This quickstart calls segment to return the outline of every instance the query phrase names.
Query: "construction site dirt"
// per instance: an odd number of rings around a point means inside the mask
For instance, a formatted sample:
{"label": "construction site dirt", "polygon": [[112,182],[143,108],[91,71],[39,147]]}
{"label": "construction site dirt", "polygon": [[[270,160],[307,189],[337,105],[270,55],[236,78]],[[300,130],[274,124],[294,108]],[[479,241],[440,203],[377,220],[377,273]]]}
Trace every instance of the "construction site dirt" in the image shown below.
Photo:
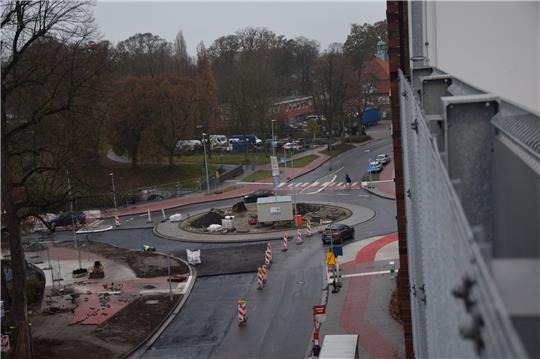
{"label": "construction site dirt", "polygon": [[[151,334],[182,297],[182,291],[175,291],[170,300],[167,281],[167,258],[161,254],[128,250],[100,243],[89,242],[82,248],[83,257],[89,253],[100,258],[105,264],[105,278],[94,280],[86,278],[76,280],[73,284],[58,284],[53,288],[48,285],[41,307],[34,309],[30,314],[32,326],[34,358],[75,358],[82,359],[100,357],[118,358],[122,357]],[[73,243],[58,243],[50,250],[56,252],[61,259],[63,254],[68,255],[67,250],[73,252]],[[183,262],[171,259],[172,274],[182,274],[189,273],[189,269]]]}

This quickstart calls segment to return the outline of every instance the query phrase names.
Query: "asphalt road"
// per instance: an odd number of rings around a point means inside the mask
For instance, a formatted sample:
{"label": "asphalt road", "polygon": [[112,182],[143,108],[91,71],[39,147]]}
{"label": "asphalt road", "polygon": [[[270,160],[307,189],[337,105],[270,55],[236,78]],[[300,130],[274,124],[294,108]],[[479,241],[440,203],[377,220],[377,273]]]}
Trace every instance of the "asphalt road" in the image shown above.
{"label": "asphalt road", "polygon": [[[269,271],[267,285],[263,291],[256,290],[256,273],[212,276],[198,279],[189,298],[182,310],[144,357],[178,358],[300,358],[305,356],[309,349],[312,324],[311,306],[320,302],[322,294],[322,274],[323,248],[317,234],[300,246],[296,246],[291,240],[288,252],[281,253],[279,242],[274,242],[274,263]],[[123,227],[135,228],[89,234],[89,239],[108,243],[126,248],[141,249],[144,243],[154,246],[160,251],[170,251],[181,255],[187,249],[201,249],[204,257],[205,250],[222,251],[221,260],[226,261],[229,269],[243,253],[241,244],[186,243],[159,238],[154,235],[144,215],[122,217]],[[376,212],[376,216],[367,222],[355,226],[356,234],[355,241],[396,231],[395,212],[395,202],[377,197],[361,189],[357,190],[323,190],[314,194],[306,190],[296,192],[298,202],[304,200],[325,202],[352,203],[370,208]],[[353,182],[360,181],[368,162],[368,158],[379,153],[391,153],[391,139],[380,126],[371,130],[378,133],[380,138],[367,145],[359,147],[330,160],[315,170],[298,178],[298,181],[325,181],[336,176],[336,181],[344,182],[345,174],[349,173]],[[231,204],[238,200],[234,199],[208,203],[191,205],[166,211],[167,216],[173,213],[185,213]],[[237,299],[247,299],[249,320],[247,326],[242,328],[236,325],[236,303]],[[59,232],[54,235],[56,240],[71,239],[71,232]],[[259,256],[256,252],[245,250],[245,256]],[[161,213],[153,213],[154,220],[161,217]],[[280,191],[291,195],[293,191]]]}

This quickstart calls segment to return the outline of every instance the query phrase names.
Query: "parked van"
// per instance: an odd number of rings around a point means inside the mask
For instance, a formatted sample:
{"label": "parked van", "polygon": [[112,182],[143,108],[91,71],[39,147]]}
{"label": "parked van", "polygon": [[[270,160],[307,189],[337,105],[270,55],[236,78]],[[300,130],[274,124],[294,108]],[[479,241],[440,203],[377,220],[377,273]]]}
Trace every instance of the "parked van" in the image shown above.
{"label": "parked van", "polygon": [[226,136],[224,135],[210,135],[210,142],[211,146],[216,147],[224,147],[228,145],[228,141]]}

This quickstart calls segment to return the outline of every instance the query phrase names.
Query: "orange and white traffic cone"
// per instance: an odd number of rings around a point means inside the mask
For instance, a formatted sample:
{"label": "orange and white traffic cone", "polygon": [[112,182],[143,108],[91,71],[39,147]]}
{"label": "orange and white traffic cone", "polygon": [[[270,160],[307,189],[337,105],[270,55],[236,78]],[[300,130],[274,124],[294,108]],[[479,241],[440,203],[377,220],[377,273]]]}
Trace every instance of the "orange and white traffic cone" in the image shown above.
{"label": "orange and white traffic cone", "polygon": [[119,227],[120,225],[120,221],[118,216],[116,214],[114,217],[114,223],[116,227]]}
{"label": "orange and white traffic cone", "polygon": [[247,322],[247,302],[244,300],[238,300],[237,303],[237,309],[239,326],[245,326]]}
{"label": "orange and white traffic cone", "polygon": [[149,208],[147,211],[147,221],[148,223],[152,222],[150,210]]}
{"label": "orange and white traffic cone", "polygon": [[283,237],[283,242],[282,240],[283,247],[281,251],[284,252],[288,251],[288,233],[286,232],[284,232]]}
{"label": "orange and white traffic cone", "polygon": [[262,290],[264,287],[264,276],[262,266],[260,267],[258,267],[257,274],[257,281],[258,285],[257,288],[258,290]]}
{"label": "orange and white traffic cone", "polygon": [[296,237],[297,239],[296,244],[298,245],[302,245],[303,243],[301,230],[299,227],[296,231]]}

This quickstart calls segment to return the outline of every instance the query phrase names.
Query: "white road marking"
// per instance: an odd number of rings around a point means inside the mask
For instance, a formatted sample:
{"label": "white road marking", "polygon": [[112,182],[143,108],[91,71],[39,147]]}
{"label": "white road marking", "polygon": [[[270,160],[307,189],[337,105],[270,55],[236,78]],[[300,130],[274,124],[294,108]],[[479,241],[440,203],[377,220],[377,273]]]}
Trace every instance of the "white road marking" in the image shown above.
{"label": "white road marking", "polygon": [[[362,273],[358,273],[342,275],[342,278],[349,278],[354,277],[367,276],[383,274],[389,274],[390,272],[390,270],[385,270],[383,271],[368,272]],[[397,273],[398,270],[394,271]]]}
{"label": "white road marking", "polygon": [[[320,192],[325,189],[328,185],[329,183],[333,183],[337,177],[337,175],[334,175],[334,176],[330,182],[326,182],[323,186],[316,191],[307,193],[308,194],[315,194]],[[343,170],[343,167],[342,168]]]}

